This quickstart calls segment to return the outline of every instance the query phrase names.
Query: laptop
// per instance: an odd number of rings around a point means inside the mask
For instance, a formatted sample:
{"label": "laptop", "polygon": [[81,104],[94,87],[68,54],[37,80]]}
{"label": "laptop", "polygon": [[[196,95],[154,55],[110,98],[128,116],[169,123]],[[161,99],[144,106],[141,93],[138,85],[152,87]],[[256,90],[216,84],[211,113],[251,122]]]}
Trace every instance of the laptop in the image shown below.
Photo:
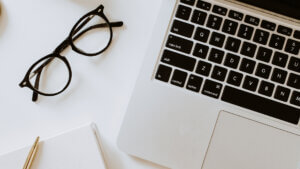
{"label": "laptop", "polygon": [[300,163],[300,47],[300,0],[175,0],[163,0],[145,59],[138,78],[119,134],[118,145],[122,151],[134,156],[174,169],[300,169]]}

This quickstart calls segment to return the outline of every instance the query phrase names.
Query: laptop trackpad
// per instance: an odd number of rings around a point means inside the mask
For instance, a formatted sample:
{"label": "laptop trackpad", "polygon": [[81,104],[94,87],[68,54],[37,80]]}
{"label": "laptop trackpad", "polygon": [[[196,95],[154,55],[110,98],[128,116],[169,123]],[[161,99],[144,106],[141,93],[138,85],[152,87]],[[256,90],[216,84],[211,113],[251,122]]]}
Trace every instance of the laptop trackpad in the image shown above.
{"label": "laptop trackpad", "polygon": [[226,112],[221,112],[208,150],[204,164],[202,169],[300,169],[300,136],[278,129],[266,125]]}

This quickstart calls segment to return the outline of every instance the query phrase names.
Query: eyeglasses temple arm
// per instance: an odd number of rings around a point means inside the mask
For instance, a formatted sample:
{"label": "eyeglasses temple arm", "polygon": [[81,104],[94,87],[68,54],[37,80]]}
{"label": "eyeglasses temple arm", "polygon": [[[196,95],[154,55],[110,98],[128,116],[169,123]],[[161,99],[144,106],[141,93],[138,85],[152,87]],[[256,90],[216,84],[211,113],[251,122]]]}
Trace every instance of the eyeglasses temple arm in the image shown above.
{"label": "eyeglasses temple arm", "polygon": [[[37,89],[39,89],[39,84],[42,71],[42,70],[38,72],[35,80],[35,86],[34,84],[35,89],[39,90]],[[35,102],[36,102],[38,98],[38,93],[34,91],[33,90],[32,101]]]}

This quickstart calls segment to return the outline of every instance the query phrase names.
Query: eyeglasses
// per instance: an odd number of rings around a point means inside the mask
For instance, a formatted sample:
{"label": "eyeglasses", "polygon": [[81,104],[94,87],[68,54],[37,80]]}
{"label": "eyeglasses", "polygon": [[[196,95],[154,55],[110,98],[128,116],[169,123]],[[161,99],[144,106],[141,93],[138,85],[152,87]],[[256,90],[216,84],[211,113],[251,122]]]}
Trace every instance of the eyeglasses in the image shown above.
{"label": "eyeglasses", "polygon": [[54,96],[60,94],[65,91],[70,84],[72,77],[72,72],[71,67],[66,57],[62,56],[61,54],[67,47],[71,46],[72,50],[82,55],[87,56],[95,56],[100,54],[104,52],[110,45],[113,38],[113,34],[112,27],[120,27],[123,25],[123,21],[115,22],[109,22],[103,11],[105,6],[101,5],[100,6],[83,16],[73,27],[70,33],[66,39],[54,50],[54,52],[40,59],[36,62],[30,67],[21,83],[19,85],[21,88],[26,87],[33,91],[32,101],[37,101],[39,94],[45,96]]}

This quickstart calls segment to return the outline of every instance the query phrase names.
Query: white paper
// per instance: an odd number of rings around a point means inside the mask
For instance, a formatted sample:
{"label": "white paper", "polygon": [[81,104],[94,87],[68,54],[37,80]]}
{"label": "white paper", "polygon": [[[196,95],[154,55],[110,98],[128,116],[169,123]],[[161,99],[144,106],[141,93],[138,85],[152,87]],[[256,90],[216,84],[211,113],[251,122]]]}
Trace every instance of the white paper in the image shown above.
{"label": "white paper", "polygon": [[[100,147],[100,143],[97,138],[96,132],[92,125],[88,125],[81,127],[52,138],[40,141],[38,152],[34,161],[31,169],[105,169],[105,164]],[[22,169],[31,146],[0,156],[0,169]]]}

